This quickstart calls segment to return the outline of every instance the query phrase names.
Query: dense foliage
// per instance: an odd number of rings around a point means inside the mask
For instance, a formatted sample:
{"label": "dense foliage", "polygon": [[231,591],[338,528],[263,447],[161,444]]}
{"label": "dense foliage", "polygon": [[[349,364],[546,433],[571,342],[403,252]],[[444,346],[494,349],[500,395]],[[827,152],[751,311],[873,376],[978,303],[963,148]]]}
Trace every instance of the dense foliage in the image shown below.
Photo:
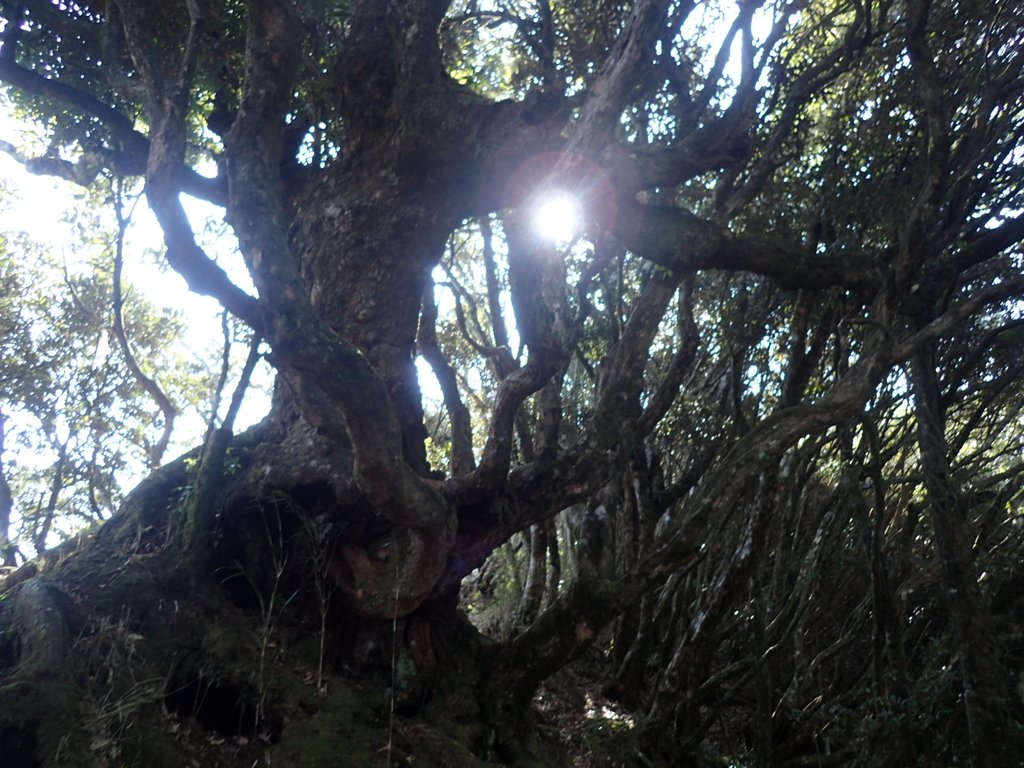
{"label": "dense foliage", "polygon": [[[245,382],[262,338],[278,377],[270,417],[241,436],[230,431],[238,398],[195,451],[144,480],[105,529],[62,562],[11,579],[1,621],[0,694],[38,677],[85,691],[87,702],[130,701],[117,719],[44,727],[27,715],[7,721],[31,765],[59,764],[61,738],[79,745],[80,765],[101,765],[112,754],[153,762],[157,741],[217,765],[330,764],[344,749],[353,763],[558,765],[551,739],[527,737],[531,716],[559,724],[580,765],[1017,765],[1024,750],[1024,419],[1024,215],[1024,8],[1009,0],[522,1],[126,0],[0,0],[0,73],[21,115],[46,130],[46,151],[6,146],[29,170],[117,190],[139,178],[164,235],[166,263],[252,330]],[[97,277],[72,295],[36,297],[53,329],[4,299],[4,403],[43,374],[83,382],[85,398],[110,387],[126,411],[145,388],[128,368],[74,353],[68,370],[43,341],[66,334],[91,350],[101,329],[74,317],[109,313],[110,281]],[[240,287],[208,252],[182,207],[182,194],[220,207],[256,290]],[[600,749],[567,726],[557,692],[566,675],[616,710]],[[131,740],[167,711],[236,740],[236,750],[204,751],[185,734]],[[534,221],[552,189],[571,194],[582,211],[577,231],[553,242]],[[122,647],[84,682],[46,661],[71,649],[67,627],[81,627],[80,648]],[[132,344],[155,372],[170,331],[136,308]],[[368,710],[387,721],[386,742],[364,747],[351,728]],[[23,616],[41,605],[67,618],[32,630]],[[0,279],[15,286],[26,267],[4,259]],[[70,422],[73,388],[47,406]],[[122,638],[136,635],[150,644],[137,658]],[[136,587],[100,594],[100,578]],[[161,612],[187,597],[194,605],[179,616]],[[235,710],[232,726],[201,701]],[[128,558],[116,577],[97,563]]]}
{"label": "dense foliage", "polygon": [[0,519],[4,566],[13,566],[46,551],[57,541],[113,515],[122,498],[126,481],[139,478],[141,470],[159,466],[169,446],[177,417],[183,414],[202,425],[213,385],[208,345],[193,351],[182,348],[183,321],[178,312],[156,308],[122,279],[124,236],[110,210],[115,198],[109,184],[94,195],[80,195],[65,229],[79,240],[60,252],[51,245],[33,242],[26,232],[14,229],[0,239],[0,283],[4,295],[0,307],[0,412],[4,425],[0,438],[0,486],[7,489]]}

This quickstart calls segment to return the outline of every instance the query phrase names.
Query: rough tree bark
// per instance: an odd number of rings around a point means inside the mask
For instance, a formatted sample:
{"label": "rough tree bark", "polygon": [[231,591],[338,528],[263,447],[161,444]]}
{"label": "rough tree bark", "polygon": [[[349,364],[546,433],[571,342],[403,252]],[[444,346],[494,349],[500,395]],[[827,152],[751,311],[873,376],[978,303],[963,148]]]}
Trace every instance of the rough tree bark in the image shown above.
{"label": "rough tree bark", "polygon": [[911,369],[918,437],[927,503],[942,563],[944,585],[947,593],[966,718],[970,739],[972,764],[981,768],[988,765],[1007,765],[1015,757],[1006,751],[1010,743],[1006,730],[1007,694],[997,650],[993,643],[986,599],[980,588],[972,548],[974,538],[963,500],[952,476],[945,434],[945,420],[935,366],[934,347],[926,347],[913,357]]}
{"label": "rough tree bark", "polygon": [[[715,566],[698,613],[687,618],[647,707],[648,740],[666,754],[704,729],[695,673],[710,660],[715,626],[737,611],[732,600],[757,573],[787,454],[805,437],[855,422],[892,367],[913,358],[928,498],[947,570],[976,763],[983,764],[994,720],[979,702],[994,689],[975,601],[977,586],[950,482],[932,369],[918,362],[922,351],[992,304],[1021,294],[1022,280],[993,279],[944,306],[930,323],[910,328],[906,319],[928,250],[962,241],[952,273],[993,260],[1021,234],[1019,217],[986,229],[965,212],[942,219],[936,208],[959,175],[935,170],[950,161],[939,123],[945,119],[925,35],[929,3],[913,3],[907,20],[888,4],[844,7],[828,40],[791,74],[771,54],[803,3],[779,8],[766,41],[754,34],[755,3],[744,3],[701,89],[669,52],[696,3],[639,0],[620,9],[613,39],[587,62],[585,88],[574,94],[552,85],[517,101],[488,99],[449,76],[439,32],[450,2],[374,0],[339,5],[345,40],[328,62],[296,43],[308,35],[303,3],[114,0],[74,24],[102,26],[112,87],[125,87],[138,115],[34,68],[20,53],[21,24],[5,27],[0,79],[101,126],[111,145],[91,158],[116,174],[145,174],[147,199],[163,231],[168,261],[196,291],[213,296],[266,340],[278,376],[270,416],[246,434],[212,431],[205,447],[157,471],[131,495],[114,522],[48,560],[50,570],[7,580],[0,615],[0,735],[14,740],[25,765],[54,765],[73,748],[80,765],[104,765],[95,734],[113,731],[130,704],[153,724],[162,707],[235,739],[236,753],[218,752],[208,764],[253,765],[253,757],[326,765],[369,713],[414,714],[435,725],[450,721],[442,747],[420,732],[389,730],[384,754],[438,750],[454,764],[558,764],[550,743],[524,738],[530,701],[541,682],[584,652],[616,617],[640,604],[634,656],[623,656],[620,680],[639,679],[657,599],[694,570],[712,521],[738,516],[742,539]],[[922,90],[929,171],[899,233],[864,248],[839,247],[791,228],[782,237],[730,224],[767,190],[801,126],[808,101],[852,73],[889,33],[906,38]],[[597,567],[582,554],[573,585],[556,596],[557,538],[552,520],[559,511],[629,487],[634,456],[673,406],[699,351],[693,300],[695,276],[703,270],[751,273],[798,294],[779,408],[747,417],[742,399],[742,354],[728,361],[732,431],[727,449],[694,450],[693,478],[637,495],[635,552]],[[509,301],[527,358],[514,360],[504,324],[494,322],[491,361],[498,383],[481,446],[474,456],[470,416],[438,345],[432,276],[455,229],[479,220],[492,322],[500,316],[490,217],[499,211],[507,247]],[[460,582],[515,533],[528,530],[531,544],[522,633],[498,644],[479,636],[457,609]],[[626,252],[640,259],[628,318],[615,311],[615,337],[600,361],[587,417],[571,431],[563,425],[565,373],[579,352],[597,271]],[[588,266],[571,265],[529,227],[528,204],[551,181],[580,190],[589,234],[606,249]],[[229,45],[244,30],[244,38],[219,65],[231,105],[208,124],[223,143],[215,180],[188,169],[195,92],[210,90],[205,45]],[[257,291],[247,295],[200,247],[180,200],[184,191],[222,206]],[[418,347],[438,372],[454,431],[447,475],[430,466],[414,356]],[[662,144],[626,141],[623,115],[661,97],[664,87],[678,100],[675,139]],[[300,100],[324,92],[341,127],[336,154],[320,166],[295,163],[304,136],[317,129]],[[834,290],[857,304],[855,349],[832,309],[809,331],[816,290]],[[66,653],[84,659],[94,719],[75,726]],[[183,756],[172,735],[146,735],[131,758],[169,766]],[[298,695],[304,662],[320,671],[326,647],[331,668],[352,683]],[[36,710],[16,711],[17,697],[38,680],[62,717],[57,727]],[[838,359],[822,392],[806,392],[831,338]],[[761,761],[772,753],[768,693],[758,704]],[[720,82],[733,39],[739,40],[740,69],[725,99]],[[675,349],[661,382],[651,381],[653,350]],[[550,45],[551,8],[540,14],[534,45]],[[68,177],[82,171],[45,157],[37,168]],[[697,188],[709,193],[698,206],[648,202],[686,198]],[[20,3],[3,4],[8,19],[35,19]],[[118,673],[136,663],[157,682]],[[311,654],[302,644],[308,632],[323,632]],[[228,725],[213,709],[224,701],[235,719]],[[378,742],[361,757],[380,760]]]}

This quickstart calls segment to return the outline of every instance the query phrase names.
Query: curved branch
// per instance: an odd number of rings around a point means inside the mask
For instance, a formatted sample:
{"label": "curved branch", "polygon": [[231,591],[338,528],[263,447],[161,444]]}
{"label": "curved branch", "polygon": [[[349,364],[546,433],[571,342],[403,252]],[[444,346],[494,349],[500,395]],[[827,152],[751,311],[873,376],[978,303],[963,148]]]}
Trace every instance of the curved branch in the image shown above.
{"label": "curved branch", "polygon": [[431,367],[439,383],[452,426],[452,442],[450,456],[450,470],[453,475],[461,475],[473,470],[475,463],[472,450],[472,426],[469,412],[460,396],[455,372],[442,352],[437,339],[436,326],[438,311],[434,296],[434,285],[430,281],[424,290],[419,328],[417,338],[418,350]]}
{"label": "curved branch", "polygon": [[582,578],[576,581],[521,634],[495,648],[492,654],[501,673],[493,677],[501,681],[501,689],[493,692],[491,699],[507,706],[522,707],[527,704],[540,683],[587,650],[609,624],[643,596],[659,588],[669,574],[689,572],[701,559],[698,547],[680,538],[670,547],[663,547],[642,560],[630,574],[617,579]]}
{"label": "curved branch", "polygon": [[150,468],[159,468],[163,456],[169,444],[178,410],[157,382],[142,371],[130,347],[123,321],[123,300],[121,279],[123,266],[123,254],[124,240],[127,223],[121,208],[121,183],[119,179],[116,191],[114,204],[118,230],[114,256],[113,281],[113,331],[130,372],[135,380],[152,398],[162,412],[164,419],[164,427],[160,438],[150,451]]}
{"label": "curved branch", "polygon": [[1008,299],[1024,292],[1024,279],[1015,279],[996,284],[982,290],[952,307],[895,347],[892,355],[894,361],[905,361],[910,359],[919,351],[935,340],[945,335],[962,322],[989,304]]}
{"label": "curved branch", "polygon": [[164,232],[167,262],[184,278],[192,291],[214,297],[226,308],[258,331],[262,325],[256,301],[235,285],[221,268],[199,246],[180,200],[179,170],[184,165],[188,100],[197,53],[198,18],[192,16],[188,39],[181,62],[163,60],[164,50],[153,44],[154,31],[145,26],[147,20],[137,10],[133,14],[124,14],[126,37],[133,60],[144,63],[145,70],[176,71],[176,75],[164,81],[154,76],[147,78],[147,104],[152,131],[146,166],[146,190],[149,204]]}
{"label": "curved branch", "polygon": [[661,381],[651,396],[649,403],[640,420],[640,434],[649,434],[668,411],[674,402],[685,377],[694,367],[700,344],[699,331],[693,316],[693,276],[689,275],[682,282],[679,292],[678,321],[679,347]]}
{"label": "curved branch", "polygon": [[[889,334],[880,331],[867,345],[862,357],[833,388],[831,392],[816,403],[796,406],[778,411],[752,428],[735,444],[709,478],[701,484],[699,494],[692,502],[685,524],[667,537],[652,554],[662,547],[676,547],[679,539],[699,530],[716,509],[728,507],[745,487],[745,480],[766,468],[801,437],[822,431],[854,416],[875,390],[877,383],[895,361]],[[514,471],[509,484],[511,493],[516,502],[516,513],[509,516],[509,533],[553,514],[589,493],[601,462],[609,462],[608,455],[593,451],[602,443],[585,444],[582,440],[548,467],[527,466]],[[610,430],[623,429],[623,424],[615,424]]]}
{"label": "curved branch", "polygon": [[[513,470],[507,479],[508,498],[499,503],[498,518],[486,540],[472,543],[473,552],[466,555],[467,562],[486,552],[491,542],[499,542],[513,533],[553,515],[570,504],[581,500],[607,480],[607,472],[619,458],[618,446],[627,445],[643,425],[639,401],[649,348],[668,305],[683,275],[660,273],[651,277],[635,307],[611,360],[607,363],[603,386],[591,420],[575,444],[555,458],[545,455]],[[450,480],[445,486],[445,492],[459,503],[469,505],[480,500],[486,487],[482,472],[482,468],[469,477]],[[501,386],[528,376],[531,366],[527,365],[506,379]],[[510,423],[505,434],[511,443]],[[503,416],[511,422],[514,412]],[[470,508],[468,514],[477,514],[478,510]]]}
{"label": "curved branch", "polygon": [[[161,171],[149,170],[146,188],[148,202],[163,230],[166,249],[165,256],[170,266],[184,278],[191,291],[214,298],[229,311],[258,332],[262,329],[263,320],[256,300],[233,283],[225,271],[197,244],[193,231],[179,199],[177,185]],[[155,142],[153,147],[158,148],[163,142]]]}
{"label": "curved branch", "polygon": [[746,157],[751,144],[746,128],[746,123],[727,113],[723,117],[700,127],[671,146],[610,144],[602,153],[602,164],[607,170],[613,188],[620,192],[636,192],[661,187],[672,187],[690,180],[704,173],[728,168]]}
{"label": "curved branch", "polygon": [[523,211],[510,214],[505,224],[509,253],[509,279],[518,332],[529,351],[527,365],[510,372],[501,380],[480,465],[469,475],[451,478],[444,486],[445,494],[460,504],[470,503],[500,488],[505,482],[511,460],[516,416],[523,401],[543,387],[567,362],[571,347],[567,342],[567,309],[564,264],[551,247],[532,234]]}

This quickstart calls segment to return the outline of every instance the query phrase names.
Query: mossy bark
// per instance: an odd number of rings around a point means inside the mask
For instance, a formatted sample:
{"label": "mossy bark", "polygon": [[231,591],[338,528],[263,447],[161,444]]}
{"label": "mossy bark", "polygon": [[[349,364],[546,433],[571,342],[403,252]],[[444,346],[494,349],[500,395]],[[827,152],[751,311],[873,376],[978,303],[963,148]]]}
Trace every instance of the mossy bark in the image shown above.
{"label": "mossy bark", "polygon": [[[316,686],[321,627],[309,570],[316,560],[300,516],[322,514],[327,493],[245,495],[258,432],[237,437],[230,446],[239,471],[222,479],[201,506],[191,494],[195,453],[157,472],[130,496],[119,515],[98,532],[81,540],[72,555],[40,565],[39,573],[5,592],[0,603],[0,731],[6,751],[4,766],[19,768],[61,766],[154,765],[252,766],[256,760],[303,766],[372,766],[430,755],[441,765],[464,766],[510,765],[563,766],[561,748],[536,735],[527,709],[503,709],[497,722],[489,702],[495,680],[488,644],[450,602],[436,601],[395,620],[363,619],[343,599],[332,601],[327,623],[324,684]],[[204,569],[180,550],[181,529],[192,514],[209,537]]]}

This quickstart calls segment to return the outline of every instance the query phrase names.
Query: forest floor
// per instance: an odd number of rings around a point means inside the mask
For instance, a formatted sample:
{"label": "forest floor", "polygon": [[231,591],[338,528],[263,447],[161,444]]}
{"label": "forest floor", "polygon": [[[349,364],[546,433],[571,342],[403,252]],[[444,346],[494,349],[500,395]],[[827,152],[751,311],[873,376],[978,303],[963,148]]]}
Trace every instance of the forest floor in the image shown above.
{"label": "forest floor", "polygon": [[[230,603],[222,589],[189,596],[162,583],[145,553],[125,559],[98,558],[104,549],[90,547],[47,571],[44,578],[65,596],[68,630],[62,664],[51,674],[24,678],[7,666],[18,653],[0,653],[0,700],[8,705],[0,722],[4,768],[41,768],[56,765],[84,768],[245,768],[271,766],[350,768],[421,766],[432,768],[488,768],[511,764],[486,749],[486,726],[472,709],[461,713],[438,707],[391,715],[387,681],[361,682],[331,673],[317,686],[316,637],[298,632],[264,630],[262,645],[252,613]],[[534,730],[544,744],[531,768],[646,768],[654,765],[639,753],[634,718],[602,694],[601,655],[594,650],[548,680],[534,697]],[[252,680],[257,667],[264,684]],[[0,602],[10,612],[9,599]]]}
{"label": "forest floor", "polygon": [[635,717],[603,694],[604,681],[592,672],[600,664],[600,660],[585,657],[572,665],[562,670],[543,684],[534,699],[534,707],[542,728],[555,730],[558,740],[569,752],[572,768],[630,768],[653,765],[639,751]]}

